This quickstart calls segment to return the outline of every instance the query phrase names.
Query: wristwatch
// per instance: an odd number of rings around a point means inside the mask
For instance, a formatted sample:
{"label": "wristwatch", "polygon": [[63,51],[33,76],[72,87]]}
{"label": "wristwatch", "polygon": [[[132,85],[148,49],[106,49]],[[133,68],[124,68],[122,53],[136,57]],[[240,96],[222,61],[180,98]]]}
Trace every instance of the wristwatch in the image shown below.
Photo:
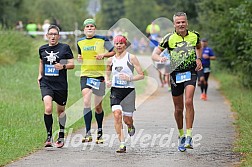
{"label": "wristwatch", "polygon": [[64,69],[66,69],[66,65],[64,63],[63,68]]}
{"label": "wristwatch", "polygon": [[196,58],[199,59],[202,61],[202,58]]}

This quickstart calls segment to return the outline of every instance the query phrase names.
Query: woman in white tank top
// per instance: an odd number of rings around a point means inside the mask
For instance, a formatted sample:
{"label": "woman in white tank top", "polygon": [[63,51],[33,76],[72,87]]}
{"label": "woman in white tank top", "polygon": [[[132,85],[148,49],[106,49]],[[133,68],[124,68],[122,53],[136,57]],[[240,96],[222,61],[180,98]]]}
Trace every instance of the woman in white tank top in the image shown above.
{"label": "woman in white tank top", "polygon": [[[126,150],[124,135],[122,129],[123,128],[122,121],[122,117],[124,121],[128,128],[128,135],[133,136],[135,132],[135,128],[133,124],[133,113],[135,110],[135,88],[133,82],[144,78],[144,74],[139,62],[136,56],[131,54],[126,51],[127,45],[127,41],[126,37],[119,35],[114,38],[114,45],[116,53],[113,57],[109,58],[107,64],[107,72],[106,70],[105,80],[107,84],[107,87],[111,87],[110,101],[112,109],[114,115],[114,119],[115,129],[119,139],[120,143],[119,149],[115,152],[119,153],[123,153],[127,151]],[[138,73],[134,76],[134,70]],[[111,75],[112,81],[110,78]]]}

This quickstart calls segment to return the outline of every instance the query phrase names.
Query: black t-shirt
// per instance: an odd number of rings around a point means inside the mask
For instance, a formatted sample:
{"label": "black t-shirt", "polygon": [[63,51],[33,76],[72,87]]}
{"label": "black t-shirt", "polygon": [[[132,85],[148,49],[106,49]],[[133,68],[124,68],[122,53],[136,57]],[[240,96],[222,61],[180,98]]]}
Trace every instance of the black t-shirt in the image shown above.
{"label": "black t-shirt", "polygon": [[57,63],[65,64],[67,63],[67,59],[71,59],[73,58],[73,54],[71,50],[69,45],[61,43],[56,44],[58,45],[52,46],[47,45],[49,44],[44,45],[39,48],[39,54],[40,58],[43,62],[43,70],[42,77],[43,83],[51,87],[55,90],[67,90],[68,85],[67,84],[67,71],[66,69],[60,70],[59,71],[55,69],[53,65]]}

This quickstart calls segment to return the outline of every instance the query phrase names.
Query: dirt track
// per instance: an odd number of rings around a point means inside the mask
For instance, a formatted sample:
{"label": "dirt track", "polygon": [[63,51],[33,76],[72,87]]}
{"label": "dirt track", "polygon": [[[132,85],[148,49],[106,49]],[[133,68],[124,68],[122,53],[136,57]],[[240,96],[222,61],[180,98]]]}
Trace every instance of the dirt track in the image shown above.
{"label": "dirt track", "polygon": [[[162,88],[158,86],[157,73],[154,68],[150,66],[151,62],[148,57],[139,57],[141,63],[144,68],[148,67],[149,81],[150,85],[148,86],[149,90],[145,94],[138,97],[137,106],[137,110],[134,115],[135,121],[135,126],[137,129],[135,136],[127,141],[127,153],[123,154],[114,153],[119,144],[116,138],[113,140],[115,133],[112,116],[107,117],[104,122],[104,130],[106,141],[104,145],[96,145],[94,142],[88,145],[80,144],[80,138],[84,133],[83,129],[67,138],[65,147],[61,149],[51,148],[53,149],[43,149],[9,165],[9,167],[20,166],[58,166],[63,167],[78,166],[93,167],[97,166],[104,167],[120,166],[123,167],[134,166],[138,167],[155,166],[161,167],[162,166],[197,166],[201,167],[206,166],[235,166],[239,164],[239,156],[232,152],[232,146],[235,139],[235,130],[234,130],[232,113],[228,104],[218,90],[218,85],[214,80],[210,80],[208,93],[209,101],[200,101],[200,89],[197,88],[194,100],[195,112],[195,117],[193,133],[194,137],[194,149],[182,153],[177,151],[177,136],[178,134],[173,114],[173,105],[171,96],[166,87]],[[95,124],[92,128],[96,128]]]}

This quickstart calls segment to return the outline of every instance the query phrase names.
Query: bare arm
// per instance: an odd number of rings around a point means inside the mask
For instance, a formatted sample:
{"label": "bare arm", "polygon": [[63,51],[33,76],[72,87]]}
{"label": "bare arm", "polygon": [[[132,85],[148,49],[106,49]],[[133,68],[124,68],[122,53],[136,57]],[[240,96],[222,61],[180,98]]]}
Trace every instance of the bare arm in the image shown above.
{"label": "bare arm", "polygon": [[[75,65],[74,64],[74,59],[73,58],[71,59],[67,59],[67,64],[65,64],[65,69],[74,69]],[[58,63],[54,65],[57,70],[63,70],[64,68],[64,64],[62,64]]]}
{"label": "bare arm", "polygon": [[95,56],[97,60],[98,59],[99,60],[104,58],[104,57],[108,58],[114,56],[116,54],[115,51],[110,51],[112,52],[108,52],[103,54],[99,54]]}
{"label": "bare arm", "polygon": [[210,60],[216,60],[216,56],[210,56]]}
{"label": "bare arm", "polygon": [[107,87],[111,87],[111,82],[110,78],[112,69],[111,68],[112,58],[110,58],[107,60],[106,71],[105,76],[105,80]]}
{"label": "bare arm", "polygon": [[163,49],[159,47],[155,47],[152,54],[152,60],[155,61],[160,62],[164,62],[168,59],[167,58],[160,56],[160,55],[164,49]]}
{"label": "bare arm", "polygon": [[38,72],[39,70],[38,74],[38,78],[37,79],[38,85],[40,85],[39,81],[42,77],[43,69],[43,61],[40,59],[39,65],[39,69]]}
{"label": "bare arm", "polygon": [[201,60],[202,56],[202,49],[203,49],[201,45],[201,43],[200,43],[196,45],[196,52],[197,58],[200,58]]}
{"label": "bare arm", "polygon": [[131,79],[131,81],[135,81],[139,80],[144,79],[144,73],[136,56],[134,55],[129,55],[131,56],[130,59],[131,63],[133,64],[135,69],[136,69],[137,73],[137,75],[133,76]]}
{"label": "bare arm", "polygon": [[197,57],[196,61],[197,67],[194,69],[197,71],[201,70],[203,68],[202,65],[201,58],[202,60],[202,48],[201,43],[198,43],[196,46],[196,53]]}

